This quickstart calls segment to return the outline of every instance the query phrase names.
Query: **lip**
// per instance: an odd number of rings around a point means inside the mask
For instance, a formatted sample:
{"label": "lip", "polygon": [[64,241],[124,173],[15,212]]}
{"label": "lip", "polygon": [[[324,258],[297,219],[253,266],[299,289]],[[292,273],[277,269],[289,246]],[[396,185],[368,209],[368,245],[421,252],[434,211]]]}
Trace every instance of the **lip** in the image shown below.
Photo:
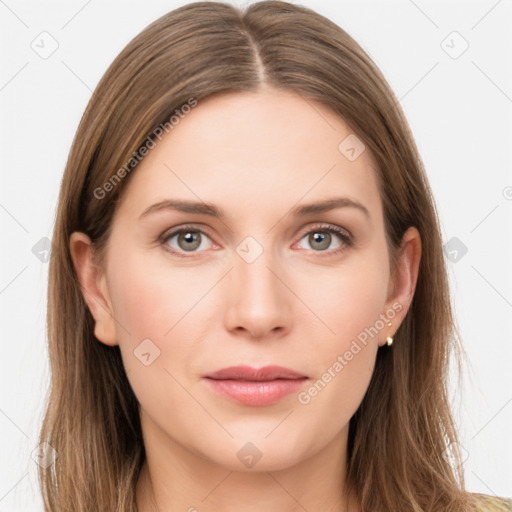
{"label": "lip", "polygon": [[278,379],[293,379],[304,378],[306,376],[288,368],[280,366],[273,365],[271,366],[267,366],[257,369],[247,366],[231,366],[205,375],[205,377],[217,380],[223,380],[227,379],[232,380],[261,381],[268,381]]}
{"label": "lip", "polygon": [[287,395],[300,389],[308,379],[308,377],[285,367],[277,366],[267,366],[259,369],[255,369],[247,366],[233,366],[216,371],[203,377],[212,390],[228,398],[244,405],[257,406],[271,405]]}

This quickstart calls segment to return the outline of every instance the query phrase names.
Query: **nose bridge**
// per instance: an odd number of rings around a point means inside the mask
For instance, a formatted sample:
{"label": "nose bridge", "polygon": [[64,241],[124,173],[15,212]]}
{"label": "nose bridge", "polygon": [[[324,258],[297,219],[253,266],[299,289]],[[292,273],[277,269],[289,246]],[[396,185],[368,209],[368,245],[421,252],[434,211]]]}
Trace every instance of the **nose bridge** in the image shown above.
{"label": "nose bridge", "polygon": [[261,337],[275,329],[286,327],[289,319],[289,301],[286,295],[286,288],[278,277],[281,267],[275,256],[276,252],[273,248],[267,246],[272,237],[266,237],[266,243],[251,236],[247,236],[236,248],[235,262],[231,273],[231,300],[227,313],[227,322],[230,329],[244,328],[256,337]]}

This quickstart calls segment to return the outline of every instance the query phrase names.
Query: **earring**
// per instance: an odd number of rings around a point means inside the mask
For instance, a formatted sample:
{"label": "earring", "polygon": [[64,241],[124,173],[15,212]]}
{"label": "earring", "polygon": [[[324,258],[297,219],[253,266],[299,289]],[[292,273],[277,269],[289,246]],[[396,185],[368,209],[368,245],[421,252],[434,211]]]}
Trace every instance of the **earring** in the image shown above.
{"label": "earring", "polygon": [[[393,341],[393,336],[388,336],[387,339],[387,345],[390,346],[392,345]],[[391,326],[391,322],[390,323],[389,321],[388,326]]]}

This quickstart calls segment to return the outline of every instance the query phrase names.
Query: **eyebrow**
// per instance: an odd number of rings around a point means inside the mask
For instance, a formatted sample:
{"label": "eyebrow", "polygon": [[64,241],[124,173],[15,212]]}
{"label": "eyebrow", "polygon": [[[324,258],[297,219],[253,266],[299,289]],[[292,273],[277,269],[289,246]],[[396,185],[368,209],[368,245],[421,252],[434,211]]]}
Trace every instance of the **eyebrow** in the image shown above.
{"label": "eyebrow", "polygon": [[[140,215],[139,219],[144,218],[150,214],[164,210],[172,210],[190,214],[197,214],[208,215],[220,219],[224,219],[226,215],[222,209],[211,203],[199,202],[184,200],[178,200],[166,199],[150,206]],[[353,207],[364,213],[369,220],[370,216],[369,210],[362,204],[352,199],[344,197],[338,197],[316,202],[300,205],[289,211],[292,216],[302,217],[314,214],[327,212],[336,209],[346,207]]]}

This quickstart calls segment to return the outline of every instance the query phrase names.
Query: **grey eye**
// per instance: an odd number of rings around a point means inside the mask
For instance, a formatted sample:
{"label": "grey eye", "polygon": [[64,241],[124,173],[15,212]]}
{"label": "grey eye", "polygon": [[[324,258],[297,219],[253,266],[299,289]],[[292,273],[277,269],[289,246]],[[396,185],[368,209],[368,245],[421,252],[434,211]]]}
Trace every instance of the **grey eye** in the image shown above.
{"label": "grey eye", "polygon": [[[311,248],[319,251],[323,251],[328,250],[333,240],[333,234],[337,236],[340,240],[341,239],[340,235],[336,233],[332,233],[326,230],[316,229],[306,234],[301,240],[303,240],[307,238],[307,242]],[[341,246],[341,243],[335,247],[331,247],[331,249],[335,249]],[[309,247],[301,247],[307,249]]]}
{"label": "grey eye", "polygon": [[[198,248],[202,247],[202,250],[206,248],[203,243],[205,239],[209,239],[206,234],[198,230],[186,229],[182,229],[170,234],[166,239],[166,243],[171,246],[174,250],[188,252],[197,252]],[[175,239],[177,246],[171,242]]]}

